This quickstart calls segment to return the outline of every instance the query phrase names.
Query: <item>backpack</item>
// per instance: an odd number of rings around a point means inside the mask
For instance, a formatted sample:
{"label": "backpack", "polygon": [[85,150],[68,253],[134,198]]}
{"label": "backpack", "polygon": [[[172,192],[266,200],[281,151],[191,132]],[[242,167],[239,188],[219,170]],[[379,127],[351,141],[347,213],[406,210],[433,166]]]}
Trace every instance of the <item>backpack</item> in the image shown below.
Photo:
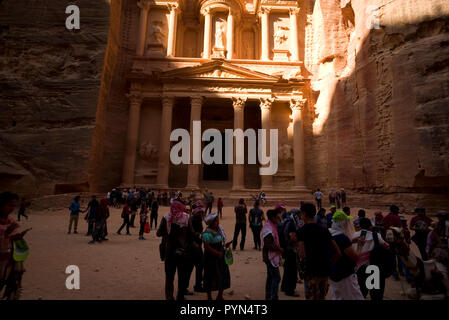
{"label": "backpack", "polygon": [[378,266],[381,273],[382,277],[387,278],[393,274],[395,265],[395,257],[390,250],[380,245],[377,233],[373,231],[374,248],[370,254],[370,264]]}

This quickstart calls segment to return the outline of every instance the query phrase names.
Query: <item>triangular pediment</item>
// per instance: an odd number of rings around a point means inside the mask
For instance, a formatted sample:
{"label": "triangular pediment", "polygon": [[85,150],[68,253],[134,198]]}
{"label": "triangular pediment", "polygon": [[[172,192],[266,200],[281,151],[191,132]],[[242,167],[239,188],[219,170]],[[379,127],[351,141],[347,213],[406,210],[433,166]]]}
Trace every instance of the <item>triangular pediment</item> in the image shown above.
{"label": "triangular pediment", "polygon": [[220,60],[216,61],[208,62],[197,66],[180,68],[168,71],[161,74],[161,78],[178,79],[193,79],[216,80],[233,79],[263,81],[277,81],[281,78],[277,76],[273,76],[245,68]]}

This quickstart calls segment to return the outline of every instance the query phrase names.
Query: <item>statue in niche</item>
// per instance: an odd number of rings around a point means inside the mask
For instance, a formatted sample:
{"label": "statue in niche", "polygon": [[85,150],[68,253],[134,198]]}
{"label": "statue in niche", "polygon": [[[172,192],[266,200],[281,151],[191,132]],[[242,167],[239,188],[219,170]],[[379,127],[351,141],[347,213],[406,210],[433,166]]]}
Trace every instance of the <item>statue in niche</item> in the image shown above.
{"label": "statue in niche", "polygon": [[288,160],[293,159],[293,150],[291,145],[287,144],[284,144],[279,147],[279,159],[282,160]]}
{"label": "statue in niche", "polygon": [[225,39],[226,35],[226,30],[225,21],[221,19],[218,19],[217,21],[215,35],[215,47],[221,49],[225,47],[224,44]]}
{"label": "statue in niche", "polygon": [[287,33],[289,29],[288,27],[279,25],[278,24],[277,29],[274,34],[274,47],[279,50],[288,39]]}
{"label": "statue in niche", "polygon": [[156,158],[157,158],[158,149],[149,141],[146,141],[142,143],[139,148],[139,153],[140,157],[148,161],[152,160]]}
{"label": "statue in niche", "polygon": [[152,23],[151,30],[150,42],[154,44],[163,44],[165,39],[165,36],[163,32],[163,22],[161,21],[155,21]]}

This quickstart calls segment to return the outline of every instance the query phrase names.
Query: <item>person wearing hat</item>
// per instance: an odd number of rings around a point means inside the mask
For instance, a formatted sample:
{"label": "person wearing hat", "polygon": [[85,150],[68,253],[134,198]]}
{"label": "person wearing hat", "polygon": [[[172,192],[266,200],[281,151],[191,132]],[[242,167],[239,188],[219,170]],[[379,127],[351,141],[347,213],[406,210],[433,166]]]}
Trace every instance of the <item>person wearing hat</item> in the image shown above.
{"label": "person wearing hat", "polygon": [[202,205],[201,201],[197,201],[193,206],[194,208],[191,215],[189,219],[189,226],[194,237],[193,240],[198,246],[196,248],[194,257],[195,275],[195,279],[194,292],[204,292],[203,283],[203,258],[202,239],[201,237],[204,230],[203,223],[204,209]]}
{"label": "person wearing hat", "polygon": [[274,210],[278,212],[281,216],[282,221],[284,221],[288,216],[287,208],[286,207],[284,203],[280,202],[278,202],[275,207]]}
{"label": "person wearing hat", "polygon": [[330,212],[326,215],[327,223],[327,228],[331,228],[332,224],[332,220],[333,216],[334,215],[336,211],[336,207],[335,205],[331,205],[330,208]]}
{"label": "person wearing hat", "polygon": [[204,244],[204,290],[207,292],[208,300],[212,300],[212,291],[218,291],[217,300],[223,300],[223,291],[230,288],[230,275],[229,268],[225,260],[225,249],[230,246],[231,242],[226,243],[226,236],[222,227],[220,226],[218,213],[209,213],[204,219],[207,227],[202,236],[202,240]]}
{"label": "person wearing hat", "polygon": [[431,227],[432,221],[426,214],[425,208],[421,207],[414,208],[415,215],[410,222],[410,229],[416,233],[411,237],[411,241],[415,242],[419,249],[421,256],[423,260],[428,260],[427,251],[426,253],[427,237]]}
{"label": "person wearing hat", "polygon": [[347,215],[341,211],[336,211],[332,218],[332,226],[329,230],[341,253],[341,257],[331,267],[330,278],[329,282],[333,301],[334,300],[365,300],[360,289],[357,276],[355,272],[356,263],[360,258],[366,240],[360,236],[354,248],[352,243],[353,233],[352,225],[351,221],[353,217]]}

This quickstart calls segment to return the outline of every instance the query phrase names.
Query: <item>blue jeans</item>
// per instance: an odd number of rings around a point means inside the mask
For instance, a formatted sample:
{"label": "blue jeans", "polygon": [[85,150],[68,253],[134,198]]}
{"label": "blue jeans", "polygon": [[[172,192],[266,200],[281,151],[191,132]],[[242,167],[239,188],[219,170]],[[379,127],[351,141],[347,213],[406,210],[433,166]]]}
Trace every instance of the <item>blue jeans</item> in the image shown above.
{"label": "blue jeans", "polygon": [[279,300],[278,295],[279,285],[281,278],[280,274],[279,267],[273,267],[271,263],[272,262],[265,262],[267,267],[267,275],[265,291],[265,299],[268,300]]}

